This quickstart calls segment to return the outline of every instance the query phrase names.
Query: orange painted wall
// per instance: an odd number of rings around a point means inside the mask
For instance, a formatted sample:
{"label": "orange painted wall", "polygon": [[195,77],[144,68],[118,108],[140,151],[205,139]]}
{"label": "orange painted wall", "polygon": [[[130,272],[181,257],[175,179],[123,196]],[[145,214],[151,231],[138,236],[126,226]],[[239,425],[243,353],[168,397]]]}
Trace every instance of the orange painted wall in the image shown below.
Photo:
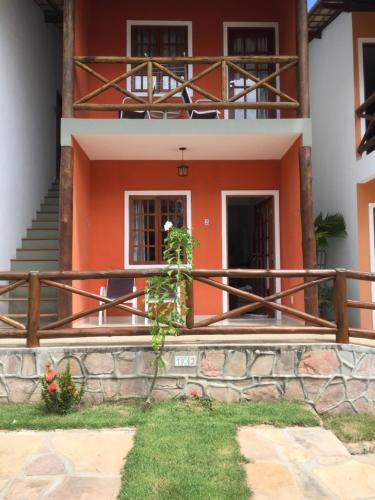
{"label": "orange painted wall", "polygon": [[[91,176],[88,184],[80,183],[80,173],[75,171],[75,203],[77,231],[79,221],[89,220],[89,237],[79,237],[76,230],[74,246],[79,245],[81,253],[86,253],[86,261],[75,258],[74,263],[82,268],[83,264],[90,269],[120,269],[124,267],[124,191],[129,190],[165,190],[167,185],[169,190],[191,190],[193,235],[200,241],[200,246],[195,250],[194,265],[198,268],[222,268],[221,190],[281,190],[280,201],[281,227],[281,266],[292,268],[301,268],[302,264],[299,212],[297,148],[295,144],[282,161],[191,161],[188,178],[177,177],[176,162],[162,161],[92,161],[90,165]],[[196,314],[212,314],[222,312],[222,297],[219,291],[213,290],[208,293],[206,287],[197,285],[195,290],[196,298]],[[211,221],[207,227],[202,223],[206,217]],[[98,292],[99,283],[95,283],[95,291]]]}
{"label": "orange painted wall", "polygon": [[[367,272],[371,269],[370,254],[369,223],[369,203],[375,203],[375,179],[364,184],[357,184],[358,217],[359,267],[359,271]],[[371,285],[369,282],[360,282],[360,299],[368,302],[372,302]],[[361,328],[372,328],[372,319],[371,311],[361,310]]]}
{"label": "orange painted wall", "polygon": [[[106,55],[121,56],[126,55],[126,20],[159,20],[192,21],[193,29],[193,55],[212,56],[223,54],[223,22],[279,22],[280,55],[292,55],[296,54],[295,0],[267,0],[261,1],[249,0],[245,3],[241,0],[233,0],[229,3],[222,0],[211,2],[192,2],[188,5],[167,0],[163,2],[133,2],[129,0],[76,0],[77,15],[76,28],[76,55]],[[79,68],[76,72],[76,96],[81,97],[85,91],[89,91],[99,86],[99,81],[88,77]],[[291,70],[281,76],[281,89],[295,97],[296,93],[296,72]],[[207,89],[220,94],[219,73],[213,73],[200,83],[207,82]],[[109,90],[91,102],[120,102],[122,98],[118,92]],[[111,78],[120,74],[123,69],[122,65],[112,66],[102,65],[95,67]],[[115,117],[110,113],[97,115],[92,112],[79,112],[76,116],[87,117]]]}
{"label": "orange painted wall", "polygon": [[[78,143],[74,140],[73,144],[74,158],[74,174],[73,181],[74,185],[73,194],[73,240],[72,263],[73,269],[87,270],[90,269],[90,234],[91,200],[91,168],[90,161],[87,156]],[[83,297],[77,295],[73,295],[73,307],[75,311],[83,309],[88,304],[88,300]],[[83,282],[77,281],[75,284],[79,287],[85,287]]]}
{"label": "orange painted wall", "polygon": [[[281,244],[281,269],[303,269],[302,243],[302,239],[300,213],[300,183],[298,153],[298,149],[302,144],[302,139],[298,139],[284,156],[280,163],[280,222]],[[291,297],[286,297],[283,302],[287,305],[293,306],[301,310],[304,310],[304,298],[303,291]],[[289,278],[282,281],[282,288],[286,289],[299,284],[299,280]]]}
{"label": "orange painted wall", "polygon": [[[355,94],[355,110],[361,104],[360,99],[360,81],[359,58],[358,38],[375,38],[375,12],[353,12],[352,16],[353,28],[353,42],[354,72]],[[357,117],[356,124],[356,143],[358,146],[362,138],[361,133],[361,126],[360,119]]]}

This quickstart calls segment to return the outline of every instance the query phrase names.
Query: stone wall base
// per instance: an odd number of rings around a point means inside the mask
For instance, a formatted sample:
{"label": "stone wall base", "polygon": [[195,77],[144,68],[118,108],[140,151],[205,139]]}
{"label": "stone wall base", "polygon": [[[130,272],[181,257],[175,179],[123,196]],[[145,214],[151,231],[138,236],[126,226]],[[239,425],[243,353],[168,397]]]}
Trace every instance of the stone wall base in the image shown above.
{"label": "stone wall base", "polygon": [[[350,413],[375,413],[375,349],[356,345],[318,344],[300,344],[266,345],[227,345],[215,347],[211,345],[167,346],[164,357],[165,367],[161,369],[154,393],[155,399],[159,400],[189,396],[190,390],[194,388],[200,396],[227,402],[269,400],[305,400],[319,413],[339,414]],[[70,359],[72,371],[77,381],[86,380],[86,400],[95,403],[131,398],[142,398],[146,395],[153,372],[154,353],[147,347],[112,346],[106,347],[55,347],[31,349],[0,349],[0,402],[13,402],[36,401],[40,399],[40,386],[38,382],[48,363],[60,371]],[[176,366],[181,356],[193,356],[189,360],[194,366]]]}

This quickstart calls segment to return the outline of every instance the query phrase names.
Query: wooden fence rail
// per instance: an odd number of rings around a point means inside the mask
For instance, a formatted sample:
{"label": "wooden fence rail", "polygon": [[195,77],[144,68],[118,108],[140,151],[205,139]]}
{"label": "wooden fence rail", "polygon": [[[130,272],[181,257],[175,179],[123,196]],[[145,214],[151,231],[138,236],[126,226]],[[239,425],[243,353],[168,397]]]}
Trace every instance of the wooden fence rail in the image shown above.
{"label": "wooden fence rail", "polygon": [[[280,90],[278,83],[280,75],[296,67],[299,60],[297,56],[257,56],[235,57],[230,56],[208,57],[137,57],[78,56],[73,59],[77,70],[90,75],[103,84],[74,101],[74,110],[119,111],[155,111],[259,109],[299,109],[299,103],[294,97]],[[127,99],[123,102],[91,102],[100,95],[111,88]],[[127,69],[115,77],[110,79],[96,68],[102,64],[107,72],[109,65],[120,65]],[[186,88],[205,98],[205,102],[193,98],[191,103],[185,102],[179,96],[180,102],[173,101]],[[266,91],[267,99],[262,101],[257,99],[246,100],[246,96],[260,89]],[[233,90],[233,75],[240,79],[242,89],[237,92]],[[212,79],[216,79],[216,87],[221,90],[216,95],[212,90]],[[166,88],[161,88],[163,79],[167,79],[169,83]],[[133,82],[141,81],[141,89]],[[204,80],[209,75],[210,79]]]}
{"label": "wooden fence rail", "polygon": [[[218,269],[214,270],[194,269],[192,273],[193,280],[187,284],[187,296],[186,303],[188,310],[184,324],[175,323],[181,335],[236,334],[309,334],[334,335],[337,343],[348,343],[351,337],[375,340],[375,330],[368,330],[349,326],[349,308],[375,310],[375,303],[348,299],[347,279],[375,282],[375,274],[340,269],[334,270],[278,270]],[[146,293],[145,287],[115,299],[109,299],[89,290],[69,284],[74,280],[86,281],[118,277],[131,278],[142,278],[143,282],[152,276],[160,274],[160,270],[141,269],[134,270],[43,272],[17,273],[0,273],[0,282],[10,282],[0,289],[0,296],[9,293],[21,286],[28,285],[28,310],[26,326],[17,321],[4,312],[0,314],[0,324],[7,325],[0,329],[0,338],[25,338],[27,347],[38,347],[41,339],[58,338],[76,338],[145,335],[151,330],[145,319],[150,316],[141,308],[129,306],[131,299],[144,297]],[[94,301],[98,304],[47,324],[41,324],[41,292],[44,287],[52,287],[69,294],[74,294]],[[334,320],[311,315],[300,309],[286,305],[284,299],[314,287],[325,285],[332,281],[333,293]],[[196,321],[195,311],[194,284],[203,285],[240,298],[247,303],[231,310]],[[228,278],[274,279],[293,278],[294,284],[266,297],[262,297],[252,292],[235,287],[227,283]],[[143,319],[141,324],[118,326],[85,327],[74,324],[77,320],[95,315],[112,307]],[[222,324],[224,320],[236,318],[245,313],[253,312],[260,308],[279,313],[297,320],[295,325],[282,325],[256,324],[252,323],[237,325]]]}

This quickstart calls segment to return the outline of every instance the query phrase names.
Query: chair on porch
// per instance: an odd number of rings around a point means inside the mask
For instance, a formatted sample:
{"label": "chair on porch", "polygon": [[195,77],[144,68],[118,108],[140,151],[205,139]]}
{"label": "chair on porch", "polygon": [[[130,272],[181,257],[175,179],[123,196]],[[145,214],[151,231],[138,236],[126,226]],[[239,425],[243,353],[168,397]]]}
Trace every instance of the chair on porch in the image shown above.
{"label": "chair on porch", "polygon": [[[122,119],[150,119],[150,114],[148,110],[121,110],[119,113],[119,118]],[[129,97],[125,97],[122,102],[123,105],[127,100],[133,100]]]}
{"label": "chair on porch", "polygon": [[[171,303],[175,301],[176,299],[176,295],[173,290],[171,290],[168,296],[169,297],[164,298],[163,302],[166,303]],[[155,303],[157,302],[146,298],[145,305],[145,312],[148,313],[149,309],[149,304]],[[180,297],[181,292],[179,287],[176,294]],[[149,318],[145,318],[145,324],[148,325],[149,323]],[[181,309],[178,305],[178,312],[181,313]]]}
{"label": "chair on porch", "polygon": [[[190,119],[218,119],[221,111],[217,110],[199,111],[195,110],[187,110],[188,115]],[[183,101],[187,104],[192,104],[193,102],[188,91],[186,87],[182,90],[182,95]],[[212,101],[205,100],[201,99],[203,100],[199,100],[195,101],[198,103],[203,102],[210,102]]]}
{"label": "chair on porch", "polygon": [[[106,286],[100,287],[100,296],[105,297],[112,300],[115,300],[125,295],[136,291],[135,280],[134,278],[108,278]],[[107,318],[107,309],[99,311],[99,326],[102,326],[104,322]],[[127,303],[131,304],[133,308],[137,308],[137,297],[127,302]],[[136,316],[132,313],[132,325],[136,325]],[[104,302],[100,302],[100,305],[104,304]]]}

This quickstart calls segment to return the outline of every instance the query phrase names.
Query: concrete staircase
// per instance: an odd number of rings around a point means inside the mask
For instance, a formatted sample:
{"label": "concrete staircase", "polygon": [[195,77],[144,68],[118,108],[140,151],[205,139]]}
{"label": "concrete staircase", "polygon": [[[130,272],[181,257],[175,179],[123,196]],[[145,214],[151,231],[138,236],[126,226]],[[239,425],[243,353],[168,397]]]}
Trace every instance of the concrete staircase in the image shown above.
{"label": "concrete staircase", "polygon": [[[32,222],[31,228],[27,229],[26,237],[22,239],[22,246],[16,250],[16,258],[11,260],[11,271],[41,271],[58,270],[59,226],[59,185],[56,180],[52,185],[38,211],[35,218]],[[24,324],[26,323],[27,315],[27,310],[28,290],[27,286],[22,286],[11,292],[7,300],[9,301],[9,316]],[[58,303],[57,301],[58,293],[57,289],[46,287],[42,287],[41,296],[41,323],[48,323],[57,319],[58,309]]]}

